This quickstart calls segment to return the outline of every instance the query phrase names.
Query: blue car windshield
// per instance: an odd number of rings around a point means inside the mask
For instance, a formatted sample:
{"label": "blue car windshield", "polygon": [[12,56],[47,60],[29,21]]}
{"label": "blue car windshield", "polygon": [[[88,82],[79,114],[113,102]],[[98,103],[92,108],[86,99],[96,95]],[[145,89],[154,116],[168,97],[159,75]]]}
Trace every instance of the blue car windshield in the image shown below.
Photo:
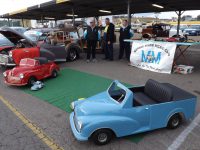
{"label": "blue car windshield", "polygon": [[37,31],[33,31],[29,30],[31,31],[26,31],[24,34],[28,39],[32,41],[37,42],[39,38],[42,34],[42,33]]}
{"label": "blue car windshield", "polygon": [[113,82],[108,90],[108,93],[110,97],[114,100],[119,103],[122,103],[125,98],[126,94],[126,91],[120,87],[114,82]]}

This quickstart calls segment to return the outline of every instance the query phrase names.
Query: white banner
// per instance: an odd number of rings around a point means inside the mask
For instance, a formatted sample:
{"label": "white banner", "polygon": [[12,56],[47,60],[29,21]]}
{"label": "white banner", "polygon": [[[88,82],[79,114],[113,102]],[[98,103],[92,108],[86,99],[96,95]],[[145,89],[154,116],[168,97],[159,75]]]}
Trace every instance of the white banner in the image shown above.
{"label": "white banner", "polygon": [[176,49],[176,43],[165,42],[149,41],[133,41],[132,46],[131,54],[130,59],[131,65],[139,68],[156,72],[162,73],[166,73],[170,74],[172,70],[172,67],[175,53]]}

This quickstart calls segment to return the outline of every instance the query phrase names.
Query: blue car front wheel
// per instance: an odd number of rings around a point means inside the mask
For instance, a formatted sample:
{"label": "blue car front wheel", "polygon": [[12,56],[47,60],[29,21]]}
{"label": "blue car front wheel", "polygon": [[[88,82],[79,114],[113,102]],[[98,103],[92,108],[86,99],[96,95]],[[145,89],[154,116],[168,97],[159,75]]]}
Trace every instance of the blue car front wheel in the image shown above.
{"label": "blue car front wheel", "polygon": [[96,145],[104,145],[110,142],[113,136],[114,135],[112,131],[108,129],[100,129],[96,131],[92,134],[91,139]]}

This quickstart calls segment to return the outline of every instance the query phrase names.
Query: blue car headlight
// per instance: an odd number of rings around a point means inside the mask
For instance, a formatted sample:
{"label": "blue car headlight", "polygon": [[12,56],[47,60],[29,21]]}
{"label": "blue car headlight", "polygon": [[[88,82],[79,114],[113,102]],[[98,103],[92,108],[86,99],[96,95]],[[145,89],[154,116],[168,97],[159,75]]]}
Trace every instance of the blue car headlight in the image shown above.
{"label": "blue car headlight", "polygon": [[78,132],[81,132],[81,130],[83,126],[83,125],[82,121],[78,120],[77,123],[77,128]]}
{"label": "blue car headlight", "polygon": [[75,118],[74,120],[75,126],[78,132],[80,133],[82,129],[83,125],[82,121],[78,120]]}
{"label": "blue car headlight", "polygon": [[75,103],[73,101],[70,105],[70,106],[73,111],[75,107]]}
{"label": "blue car headlight", "polygon": [[76,128],[78,132],[82,132],[81,131],[83,127],[83,124],[81,120],[80,120],[76,117],[76,113],[74,111],[74,118],[73,116],[74,122],[75,128]]}

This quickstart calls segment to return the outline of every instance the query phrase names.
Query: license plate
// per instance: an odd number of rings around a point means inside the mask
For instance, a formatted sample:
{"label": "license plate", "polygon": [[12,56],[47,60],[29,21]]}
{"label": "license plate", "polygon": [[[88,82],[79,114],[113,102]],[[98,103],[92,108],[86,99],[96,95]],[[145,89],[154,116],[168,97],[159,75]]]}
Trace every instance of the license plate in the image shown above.
{"label": "license plate", "polygon": [[15,80],[19,81],[21,79],[18,77],[11,77],[11,80]]}
{"label": "license plate", "polygon": [[9,82],[12,83],[19,83],[20,79],[21,78],[17,77],[10,76],[8,79]]}

